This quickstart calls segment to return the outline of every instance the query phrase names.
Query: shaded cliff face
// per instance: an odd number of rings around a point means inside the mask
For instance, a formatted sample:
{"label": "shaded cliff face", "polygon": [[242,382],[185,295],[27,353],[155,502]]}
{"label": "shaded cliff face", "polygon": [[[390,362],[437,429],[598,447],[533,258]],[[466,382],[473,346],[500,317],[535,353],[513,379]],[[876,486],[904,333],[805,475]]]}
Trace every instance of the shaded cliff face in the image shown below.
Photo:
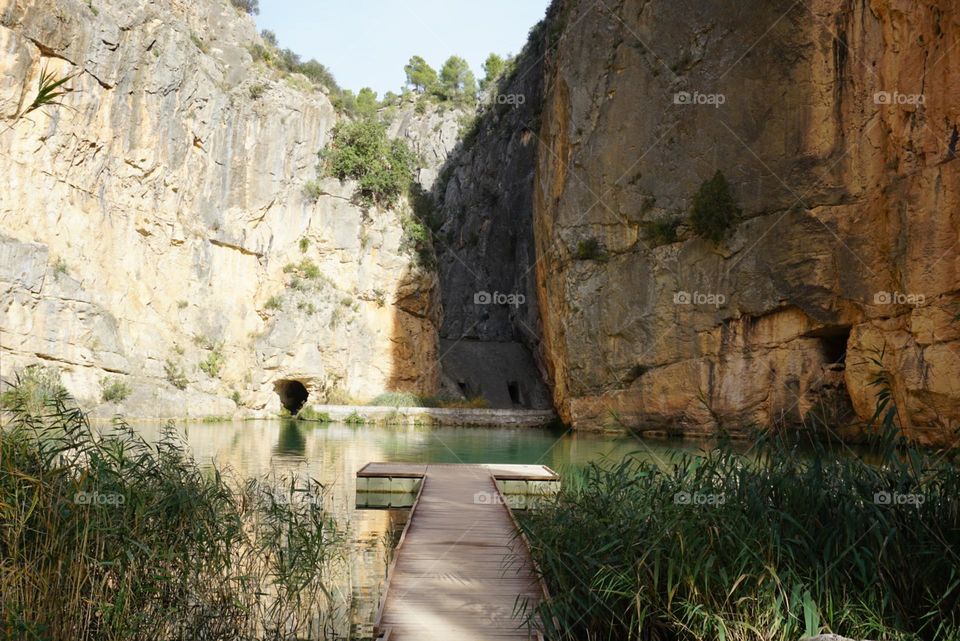
{"label": "shaded cliff face", "polygon": [[[960,11],[949,1],[741,2],[626,0],[607,6],[563,0],[556,4],[537,162],[534,211],[538,289],[543,331],[542,356],[561,416],[578,427],[599,428],[615,423],[692,433],[822,418],[832,426],[863,422],[873,414],[876,389],[868,384],[882,366],[890,372],[903,426],[910,436],[929,443],[948,441],[960,415],[960,277],[960,161],[956,158],[960,108]],[[719,245],[702,239],[681,224],[676,239],[650,233],[650,223],[686,219],[696,189],[719,170],[728,178],[743,218]]]}
{"label": "shaded cliff face", "polygon": [[540,112],[543,101],[543,68],[544,42],[543,33],[535,30],[523,51],[518,55],[514,70],[492,87],[475,113],[460,111],[460,137],[423,186],[431,191],[434,210],[433,227],[443,305],[441,350],[445,389],[450,393],[485,397],[494,407],[550,408],[551,402],[540,365],[533,360],[540,341],[539,311],[536,289],[533,231],[533,188]]}
{"label": "shaded cliff face", "polygon": [[[316,401],[332,397],[367,399],[389,388],[428,394],[437,390],[440,309],[436,275],[415,265],[402,247],[401,211],[366,211],[351,203],[352,185],[326,179],[316,200],[304,196],[304,184],[316,176],[317,152],[327,142],[337,117],[324,93],[300,89],[305,83],[254,64],[246,48],[259,41],[253,22],[226,2],[131,1],[89,4],[75,0],[1,0],[0,5],[0,315],[0,375],[8,378],[24,365],[39,362],[60,367],[68,389],[89,405],[100,402],[100,380],[114,375],[130,383],[132,394],[121,407],[103,406],[104,415],[119,410],[134,416],[228,414],[243,409],[278,411],[285,380],[300,382]],[[64,107],[45,108],[14,123],[13,119],[33,98],[42,69],[73,77]]]}

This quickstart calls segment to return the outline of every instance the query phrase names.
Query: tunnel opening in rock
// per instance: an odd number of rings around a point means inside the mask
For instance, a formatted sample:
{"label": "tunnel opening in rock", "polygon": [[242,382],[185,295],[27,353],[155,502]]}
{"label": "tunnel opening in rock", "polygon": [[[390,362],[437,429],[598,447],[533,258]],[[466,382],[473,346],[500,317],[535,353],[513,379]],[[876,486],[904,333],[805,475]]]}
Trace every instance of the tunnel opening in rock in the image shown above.
{"label": "tunnel opening in rock", "polygon": [[278,380],[274,386],[275,390],[279,397],[282,406],[292,414],[295,415],[304,405],[308,398],[309,394],[305,386],[298,380]]}
{"label": "tunnel opening in rock", "polygon": [[512,403],[516,405],[521,405],[521,398],[519,386],[517,381],[510,381],[507,383],[508,393]]}
{"label": "tunnel opening in rock", "polygon": [[826,363],[839,368],[844,368],[850,332],[850,327],[840,327],[819,337],[822,352]]}

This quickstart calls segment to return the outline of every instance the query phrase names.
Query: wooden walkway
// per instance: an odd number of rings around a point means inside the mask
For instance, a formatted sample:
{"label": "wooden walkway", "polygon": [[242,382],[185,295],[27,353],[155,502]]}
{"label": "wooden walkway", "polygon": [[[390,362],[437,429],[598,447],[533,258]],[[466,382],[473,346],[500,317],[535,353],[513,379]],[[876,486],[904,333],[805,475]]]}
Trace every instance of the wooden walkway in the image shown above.
{"label": "wooden walkway", "polygon": [[525,540],[517,534],[516,524],[497,487],[495,479],[553,481],[558,477],[546,466],[502,466],[435,464],[425,465],[367,464],[357,477],[423,477],[419,494],[397,548],[374,631],[379,638],[395,641],[436,639],[444,641],[538,639],[538,634],[529,631],[514,611],[519,601],[534,606],[547,596],[545,586],[538,580]]}

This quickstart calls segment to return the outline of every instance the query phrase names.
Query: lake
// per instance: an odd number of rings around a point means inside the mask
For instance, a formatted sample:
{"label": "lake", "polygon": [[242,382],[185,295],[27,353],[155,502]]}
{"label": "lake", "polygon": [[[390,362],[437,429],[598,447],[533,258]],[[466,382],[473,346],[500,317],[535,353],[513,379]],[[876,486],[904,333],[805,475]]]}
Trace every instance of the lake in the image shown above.
{"label": "lake", "polygon": [[[473,427],[422,427],[328,424],[289,420],[217,422],[213,423],[177,423],[177,431],[183,435],[193,455],[200,465],[215,463],[241,477],[286,474],[312,477],[327,486],[329,507],[340,521],[350,526],[353,542],[349,571],[340,579],[338,608],[343,608],[337,633],[342,639],[370,639],[392,549],[406,520],[407,510],[371,510],[355,508],[355,473],[365,464],[372,461],[399,462],[544,464],[561,473],[592,461],[618,460],[628,453],[662,462],[677,449],[695,450],[702,445],[688,441],[650,441],[626,435],[606,435],[536,428]],[[140,424],[133,427],[149,440],[157,439],[161,425]]]}

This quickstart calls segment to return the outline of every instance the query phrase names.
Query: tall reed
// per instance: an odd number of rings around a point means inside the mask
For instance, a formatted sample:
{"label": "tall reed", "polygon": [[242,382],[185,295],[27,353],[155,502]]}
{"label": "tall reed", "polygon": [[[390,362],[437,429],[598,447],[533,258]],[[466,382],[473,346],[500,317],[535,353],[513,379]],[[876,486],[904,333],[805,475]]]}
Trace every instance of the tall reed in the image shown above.
{"label": "tall reed", "polygon": [[0,638],[65,640],[321,639],[332,635],[339,596],[332,587],[345,559],[346,532],[324,508],[324,489],[317,481],[292,478],[234,480],[217,468],[199,468],[170,425],[156,444],[147,443],[120,420],[106,433],[98,433],[61,390],[44,402],[45,411],[39,413],[8,392],[0,438]]}
{"label": "tall reed", "polygon": [[803,636],[829,631],[856,638],[960,640],[960,470],[949,460],[915,450],[899,450],[882,438],[879,464],[820,451],[804,455],[780,438],[759,443],[759,456],[746,459],[723,446],[702,455],[679,454],[664,468],[629,457],[615,465],[589,465],[577,483],[568,485],[553,504],[523,516],[522,523],[553,599],[537,608],[538,618],[551,639],[727,639],[795,641]]}

